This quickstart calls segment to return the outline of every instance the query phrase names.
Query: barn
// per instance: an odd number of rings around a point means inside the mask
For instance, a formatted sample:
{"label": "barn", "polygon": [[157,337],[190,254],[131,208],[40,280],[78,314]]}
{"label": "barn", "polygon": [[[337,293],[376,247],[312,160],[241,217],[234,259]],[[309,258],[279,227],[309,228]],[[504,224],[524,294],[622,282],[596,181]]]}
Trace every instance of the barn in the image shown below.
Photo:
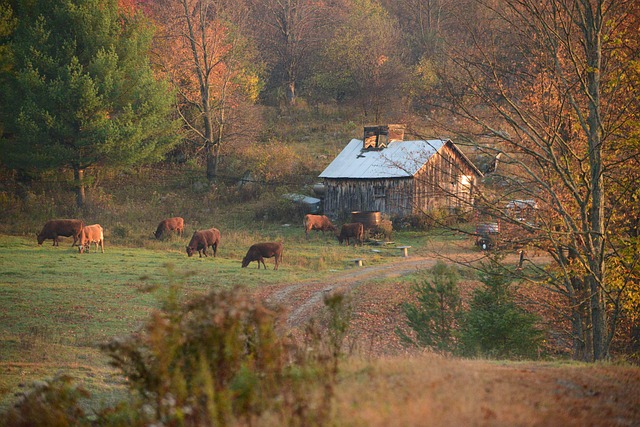
{"label": "barn", "polygon": [[378,211],[391,217],[403,217],[441,209],[467,209],[472,205],[476,184],[483,174],[452,141],[447,139],[419,140],[404,140],[404,129],[401,125],[365,126],[363,139],[352,139],[349,143],[318,177],[323,179],[325,196],[324,201],[324,213],[334,217],[344,217],[354,211]]}

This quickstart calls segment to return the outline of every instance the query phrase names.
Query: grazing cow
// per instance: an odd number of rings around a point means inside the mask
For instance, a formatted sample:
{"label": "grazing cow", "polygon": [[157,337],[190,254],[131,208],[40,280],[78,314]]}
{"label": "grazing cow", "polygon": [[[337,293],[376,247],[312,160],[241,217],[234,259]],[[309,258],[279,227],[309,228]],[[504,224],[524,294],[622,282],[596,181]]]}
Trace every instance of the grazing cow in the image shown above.
{"label": "grazing cow", "polygon": [[283,242],[268,242],[264,243],[258,243],[251,246],[242,261],[242,269],[248,266],[251,261],[258,261],[258,269],[260,269],[260,262],[266,268],[264,261],[264,258],[268,258],[275,257],[275,263],[274,270],[277,270],[279,265],[283,258]]}
{"label": "grazing cow", "polygon": [[364,227],[362,223],[349,223],[343,225],[339,234],[335,235],[341,245],[344,240],[347,246],[350,244],[350,238],[354,238],[354,246],[358,246],[358,243],[363,244],[364,236]]}
{"label": "grazing cow", "polygon": [[104,252],[104,237],[103,228],[98,224],[94,224],[83,227],[82,231],[80,235],[80,241],[78,245],[79,252],[82,253],[85,251],[89,252],[91,243],[96,243],[96,253],[100,247],[103,254]]}
{"label": "grazing cow", "polygon": [[59,246],[59,242],[58,237],[61,236],[67,237],[72,236],[74,240],[72,246],[76,245],[83,227],[84,227],[84,223],[80,220],[70,219],[62,219],[58,220],[51,220],[46,222],[41,232],[37,236],[37,241],[39,245],[42,245],[43,241],[47,239],[53,239],[53,246]]}
{"label": "grazing cow", "polygon": [[184,230],[184,219],[180,217],[172,217],[164,220],[160,222],[154,234],[156,239],[160,239],[165,236],[171,231],[176,231],[179,236],[182,237]]}
{"label": "grazing cow", "polygon": [[310,230],[322,231],[324,236],[324,231],[332,231],[335,233],[337,230],[337,226],[333,225],[328,217],[324,215],[319,215],[307,214],[304,218],[303,223],[305,231],[306,237],[308,239]]}
{"label": "grazing cow", "polygon": [[185,250],[190,258],[197,250],[201,258],[203,253],[205,257],[208,257],[207,252],[207,248],[211,245],[213,252],[213,256],[216,256],[218,246],[219,246],[221,236],[219,230],[215,228],[213,228],[206,230],[200,230],[194,232],[190,241]]}

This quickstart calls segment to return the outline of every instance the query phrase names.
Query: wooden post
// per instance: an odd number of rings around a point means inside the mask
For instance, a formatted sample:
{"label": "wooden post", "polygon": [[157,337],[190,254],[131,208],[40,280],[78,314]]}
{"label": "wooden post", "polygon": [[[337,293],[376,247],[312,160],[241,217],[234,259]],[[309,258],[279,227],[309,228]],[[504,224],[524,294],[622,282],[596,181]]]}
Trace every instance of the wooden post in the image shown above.
{"label": "wooden post", "polygon": [[408,249],[412,247],[410,246],[399,246],[398,249],[401,249],[403,258],[404,257],[408,257]]}

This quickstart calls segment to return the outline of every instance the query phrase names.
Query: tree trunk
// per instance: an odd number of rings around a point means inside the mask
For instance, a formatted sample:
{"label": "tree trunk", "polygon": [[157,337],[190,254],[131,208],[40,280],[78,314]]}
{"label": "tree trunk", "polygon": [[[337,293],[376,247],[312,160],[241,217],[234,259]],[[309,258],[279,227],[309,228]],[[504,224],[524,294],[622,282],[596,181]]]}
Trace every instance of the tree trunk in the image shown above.
{"label": "tree trunk", "polygon": [[293,106],[296,104],[296,82],[294,81],[289,81],[287,85],[287,92],[286,96],[287,96],[288,105]]}
{"label": "tree trunk", "polygon": [[207,167],[206,172],[208,181],[211,183],[215,182],[217,175],[218,166],[219,148],[219,143],[208,143],[206,149],[206,165]]}
{"label": "tree trunk", "polygon": [[600,95],[600,76],[602,48],[601,34],[602,24],[602,14],[601,5],[592,6],[588,4],[585,8],[585,24],[583,29],[585,37],[586,58],[588,67],[586,89],[590,99],[587,121],[589,151],[591,192],[590,225],[590,256],[589,265],[591,272],[587,279],[591,295],[591,304],[593,351],[593,358],[595,362],[608,356],[608,345],[606,341],[606,321],[605,304],[602,292],[604,285],[604,210],[604,183],[603,176]]}
{"label": "tree trunk", "polygon": [[203,96],[202,96],[204,108],[204,129],[205,145],[206,167],[206,173],[207,179],[211,184],[216,180],[217,168],[217,161],[216,144],[214,143],[213,136],[212,113],[209,104],[208,92],[203,89]]}
{"label": "tree trunk", "polygon": [[207,153],[206,155],[207,167],[207,179],[209,182],[213,182],[216,180],[216,176],[218,171],[218,159],[216,153],[216,148],[215,150],[216,145],[212,143],[207,143],[205,149]]}
{"label": "tree trunk", "polygon": [[78,208],[83,208],[86,203],[85,189],[84,182],[84,169],[82,169],[77,165],[73,165],[74,177],[74,184],[76,195],[76,204]]}

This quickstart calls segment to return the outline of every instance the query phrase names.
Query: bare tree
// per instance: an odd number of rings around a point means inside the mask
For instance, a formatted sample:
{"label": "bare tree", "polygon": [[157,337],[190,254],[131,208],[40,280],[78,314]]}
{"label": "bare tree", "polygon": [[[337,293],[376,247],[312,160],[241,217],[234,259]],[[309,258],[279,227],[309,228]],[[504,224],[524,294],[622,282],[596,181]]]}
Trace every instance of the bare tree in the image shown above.
{"label": "bare tree", "polygon": [[332,2],[321,0],[249,0],[251,7],[252,17],[257,24],[254,28],[256,41],[262,48],[264,59],[269,65],[273,78],[283,85],[285,89],[287,104],[294,105],[297,97],[297,88],[300,81],[304,77],[309,65],[309,58],[319,47],[327,34],[322,30],[328,23],[333,9]]}
{"label": "bare tree", "polygon": [[387,0],[382,3],[396,16],[402,31],[402,36],[412,52],[412,61],[417,62],[424,57],[431,58],[435,56],[443,49],[446,32],[451,30],[456,10],[456,4],[461,3],[451,0]]}
{"label": "bare tree", "polygon": [[[638,5],[622,0],[506,0],[498,2],[480,0],[483,16],[467,23],[465,39],[448,45],[449,60],[440,74],[443,98],[432,103],[441,112],[453,113],[465,121],[457,121],[457,130],[441,121],[442,126],[477,144],[476,149],[494,158],[500,153],[501,168],[488,179],[500,182],[499,190],[480,198],[481,210],[520,231],[512,235],[512,245],[522,245],[525,236],[529,245],[546,251],[554,261],[553,266],[545,269],[545,283],[565,297],[573,327],[574,357],[588,360],[600,360],[606,358],[632,282],[637,275],[637,254],[627,258],[621,255],[629,244],[616,229],[616,216],[624,207],[622,195],[638,187],[639,181],[614,182],[628,167],[630,159],[638,159],[638,144],[629,144],[627,138],[637,124],[638,79],[633,63],[638,60],[637,41]],[[525,221],[505,207],[514,199],[536,200],[534,218]],[[616,265],[616,279],[612,277],[611,265]]]}
{"label": "bare tree", "polygon": [[222,0],[160,0],[152,4],[154,17],[160,30],[156,41],[159,64],[177,89],[181,97],[178,112],[189,132],[193,134],[205,153],[207,179],[214,181],[218,171],[220,149],[230,133],[230,126],[237,118],[239,110],[256,100],[260,89],[259,71],[261,65],[254,61],[255,52],[242,32],[247,18],[241,3]]}

